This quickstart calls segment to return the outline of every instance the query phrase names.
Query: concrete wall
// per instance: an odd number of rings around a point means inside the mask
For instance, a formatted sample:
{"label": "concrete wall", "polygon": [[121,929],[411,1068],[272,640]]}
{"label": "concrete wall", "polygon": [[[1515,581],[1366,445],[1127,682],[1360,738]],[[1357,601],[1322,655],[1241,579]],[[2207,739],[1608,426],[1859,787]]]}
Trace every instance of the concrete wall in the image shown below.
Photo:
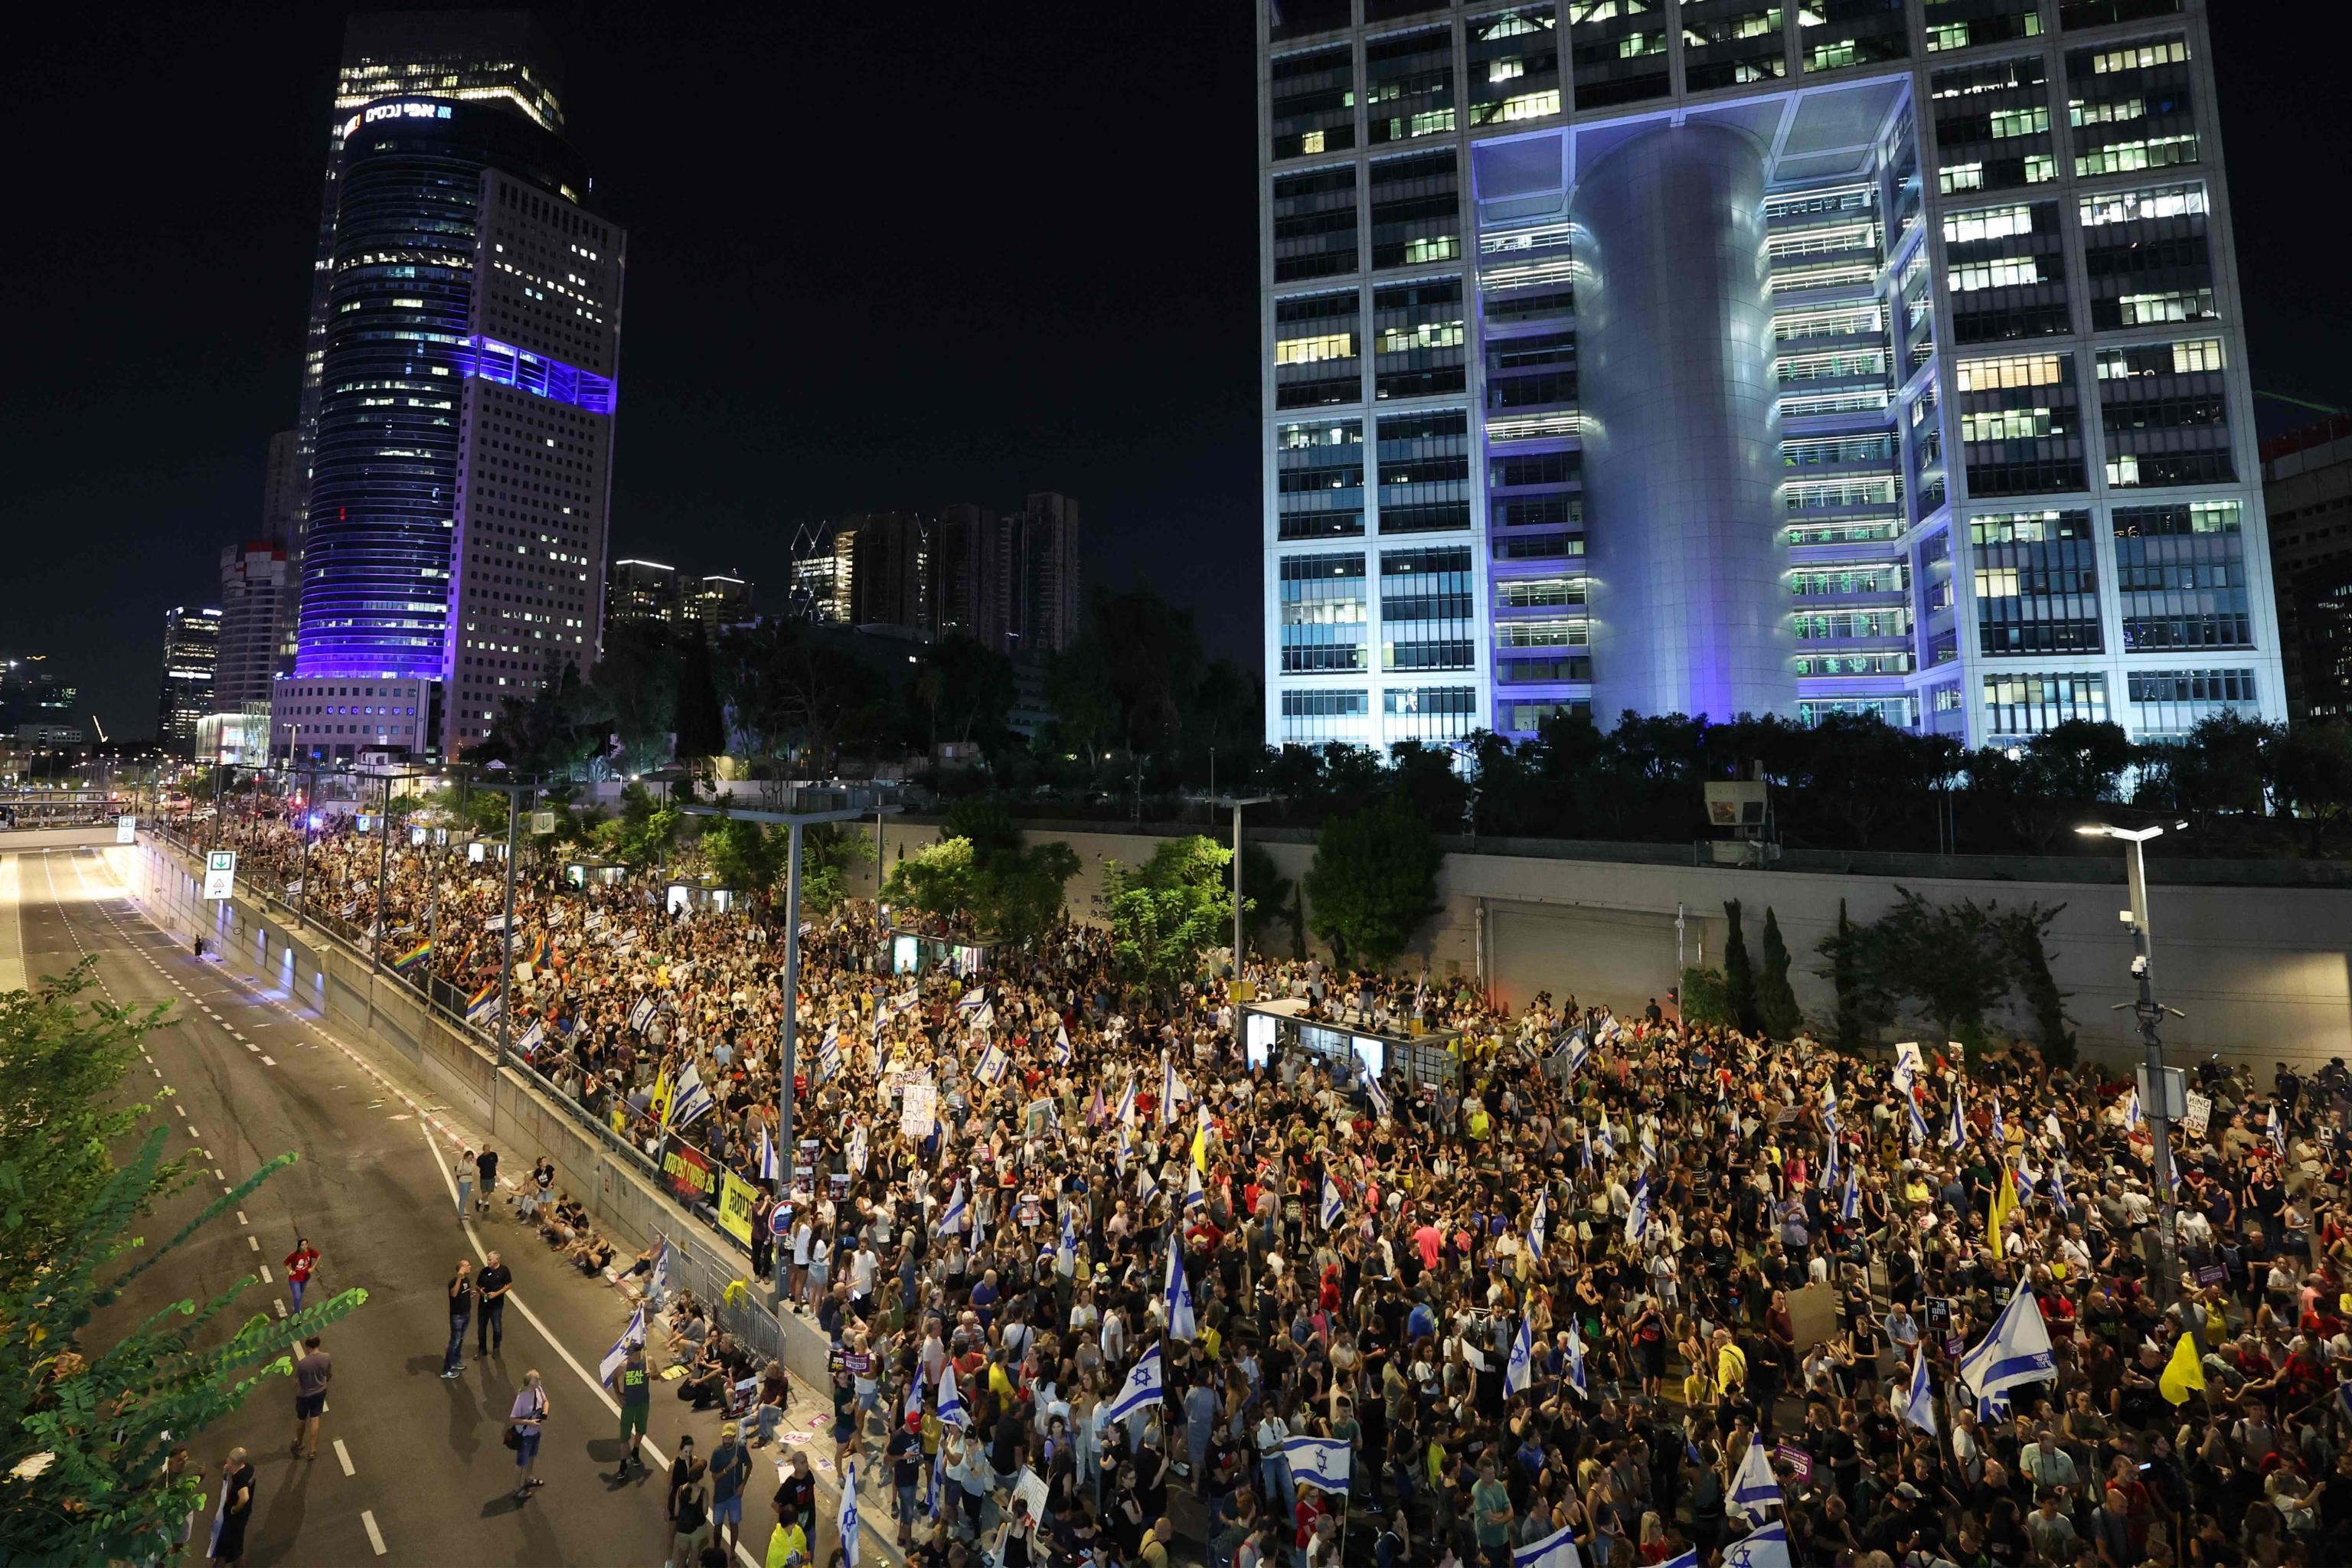
{"label": "concrete wall", "polygon": [[[1898,885],[1932,900],[2063,906],[2047,939],[2053,972],[2087,1054],[2119,1064],[2137,1057],[2132,1016],[2110,1008],[2132,998],[2129,936],[2116,916],[2127,900],[2121,883],[1837,874],[1450,852],[1437,881],[1443,910],[1423,930],[1405,963],[1481,978],[1514,1006],[1541,989],[1626,1009],[1664,995],[1677,973],[1675,916],[1684,910],[1683,961],[1719,964],[1727,932],[1725,900],[1740,899],[1749,953],[1760,962],[1764,910],[1774,909],[1790,953],[1798,1001],[1816,1018],[1834,1006],[1831,985],[1814,973],[1816,942],[1834,930],[1841,899],[1854,923],[1866,923],[1896,903]],[[2280,1058],[2313,1065],[2352,1051],[2352,889],[2202,886],[2160,881],[2150,891],[2158,996],[2189,1016],[2164,1026],[2168,1047],[2244,1058],[2264,1070]],[[1052,829],[1030,831],[1028,839],[1067,841],[1083,863],[1066,900],[1074,919],[1098,919],[1104,861],[1141,862],[1165,835]],[[884,851],[891,865],[940,837],[937,825],[890,819]],[[1260,840],[1284,876],[1297,883],[1312,861],[1313,845]],[[1270,940],[1277,952],[1288,952],[1287,924],[1277,924]],[[871,891],[870,867],[861,868],[861,890]]]}

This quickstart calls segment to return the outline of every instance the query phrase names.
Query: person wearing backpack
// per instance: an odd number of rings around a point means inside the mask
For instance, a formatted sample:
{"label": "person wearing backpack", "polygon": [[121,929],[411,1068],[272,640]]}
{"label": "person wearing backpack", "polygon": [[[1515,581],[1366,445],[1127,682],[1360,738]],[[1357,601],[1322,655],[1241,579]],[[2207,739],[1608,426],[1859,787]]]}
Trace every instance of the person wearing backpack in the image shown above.
{"label": "person wearing backpack", "polygon": [[536,1369],[528,1371],[511,1405],[505,1443],[517,1453],[518,1482],[513,1495],[518,1501],[526,1499],[536,1487],[544,1483],[533,1473],[550,1406],[541,1374]]}

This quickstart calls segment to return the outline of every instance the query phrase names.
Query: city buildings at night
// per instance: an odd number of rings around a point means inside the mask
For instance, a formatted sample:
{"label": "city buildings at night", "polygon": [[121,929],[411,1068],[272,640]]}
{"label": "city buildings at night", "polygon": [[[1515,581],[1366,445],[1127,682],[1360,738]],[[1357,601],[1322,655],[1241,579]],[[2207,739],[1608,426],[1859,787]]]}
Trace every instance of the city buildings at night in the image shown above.
{"label": "city buildings at night", "polygon": [[1018,660],[1037,659],[1067,647],[1082,629],[1084,606],[1079,503],[1056,492],[1035,492],[1018,507],[1003,512],[971,503],[952,503],[935,513],[899,511],[852,515],[828,536],[812,531],[796,547],[792,592],[797,612],[820,624],[889,627],[927,637],[964,636]]}
{"label": "city buildings at night", "polygon": [[[272,742],[338,761],[366,748],[456,754],[485,739],[503,701],[527,698],[570,664],[583,671],[594,662],[601,626],[625,236],[583,205],[590,184],[584,166],[559,133],[551,98],[513,85],[550,82],[543,47],[506,85],[395,89],[356,105],[341,124],[331,183],[335,210],[300,559],[300,617],[293,674],[274,683]],[[452,79],[406,71],[386,84]]]}
{"label": "city buildings at night", "polygon": [[221,609],[177,606],[164,612],[163,665],[156,731],[159,747],[186,756],[195,752],[201,721],[215,711],[215,682],[222,629]]}
{"label": "city buildings at night", "polygon": [[1440,0],[1260,0],[1265,649],[1270,742],[1452,741],[1481,728],[1525,737],[1558,713],[1864,715],[1983,745],[2011,744],[2068,719],[2116,721],[2137,739],[2181,733],[2209,713],[2284,714],[2280,647],[2204,9],[2198,0],[1864,0],[1782,7],[1741,0],[1445,5]]}
{"label": "city buildings at night", "polygon": [[2340,416],[2264,442],[2263,449],[2265,498],[2290,717],[2297,721],[2352,717],[2352,416]]}
{"label": "city buildings at night", "polygon": [[612,562],[606,578],[604,616],[607,628],[635,622],[677,626],[698,625],[709,635],[757,621],[756,584],[735,574],[715,574],[695,576],[661,563],[639,559],[624,559]]}

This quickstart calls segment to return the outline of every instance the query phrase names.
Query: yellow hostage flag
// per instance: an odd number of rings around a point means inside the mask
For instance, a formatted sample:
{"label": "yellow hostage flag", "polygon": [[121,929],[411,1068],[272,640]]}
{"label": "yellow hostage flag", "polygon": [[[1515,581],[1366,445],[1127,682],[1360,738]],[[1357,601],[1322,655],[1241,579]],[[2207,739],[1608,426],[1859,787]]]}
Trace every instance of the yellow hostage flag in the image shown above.
{"label": "yellow hostage flag", "polygon": [[650,1113],[657,1127],[666,1131],[672,1092],[672,1086],[667,1070],[659,1073],[649,1100]]}
{"label": "yellow hostage flag", "polygon": [[1205,1106],[1200,1113],[1191,1151],[1192,1162],[1199,1172],[1204,1175],[1208,1173],[1208,1142],[1211,1126],[1211,1117]]}
{"label": "yellow hostage flag", "polygon": [[2000,1183],[1990,1199],[1988,1219],[1988,1244],[1993,1261],[1999,1263],[2004,1260],[2004,1229],[2007,1219],[2019,1205],[2019,1196],[2011,1168],[2004,1158],[2001,1167]]}
{"label": "yellow hostage flag", "polygon": [[2159,1380],[2159,1389],[2165,1399],[2176,1405],[2184,1404],[2191,1392],[2202,1393],[2207,1385],[2192,1335],[2183,1332],[2178,1340],[2174,1352]]}

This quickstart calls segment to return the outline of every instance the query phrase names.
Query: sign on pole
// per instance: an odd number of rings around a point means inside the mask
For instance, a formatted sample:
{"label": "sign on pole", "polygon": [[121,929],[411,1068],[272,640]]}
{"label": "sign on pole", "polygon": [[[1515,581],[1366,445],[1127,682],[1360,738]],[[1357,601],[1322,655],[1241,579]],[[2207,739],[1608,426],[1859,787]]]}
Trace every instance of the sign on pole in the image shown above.
{"label": "sign on pole", "polygon": [[551,810],[533,811],[530,816],[530,830],[534,835],[544,836],[553,834],[556,830],[556,813]]}
{"label": "sign on pole", "polygon": [[203,896],[208,900],[225,900],[233,898],[236,855],[235,850],[215,850],[208,852]]}
{"label": "sign on pole", "polygon": [[121,845],[130,845],[135,843],[136,825],[135,816],[126,814],[118,816],[116,844]]}

